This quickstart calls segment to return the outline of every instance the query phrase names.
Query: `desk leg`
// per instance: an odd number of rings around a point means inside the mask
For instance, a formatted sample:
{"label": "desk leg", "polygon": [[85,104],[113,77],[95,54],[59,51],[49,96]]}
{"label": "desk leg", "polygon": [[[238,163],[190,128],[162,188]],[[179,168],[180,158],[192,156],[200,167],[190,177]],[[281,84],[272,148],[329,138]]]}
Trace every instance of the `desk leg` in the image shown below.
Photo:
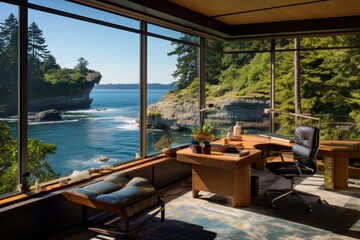
{"label": "desk leg", "polygon": [[193,164],[192,171],[192,197],[194,198],[198,197],[200,191],[199,190],[195,190],[195,185],[197,184],[194,184],[198,181],[197,178],[197,174],[195,170],[194,171],[194,166]]}
{"label": "desk leg", "polygon": [[266,159],[268,155],[268,151],[266,150],[262,150],[261,153],[261,159],[256,160],[255,165],[255,169],[259,170],[263,170],[265,169]]}
{"label": "desk leg", "polygon": [[334,159],[329,157],[324,157],[324,188],[328,190],[334,190],[334,175],[333,171],[334,167]]}
{"label": "desk leg", "polygon": [[339,157],[335,159],[334,160],[334,188],[337,189],[347,189],[348,187],[348,158]]}
{"label": "desk leg", "polygon": [[340,189],[344,189],[348,188],[348,159],[346,158],[339,157],[335,159],[333,158],[328,157],[324,157],[324,188],[328,190]]}
{"label": "desk leg", "polygon": [[242,207],[249,206],[251,203],[251,189],[250,191],[251,185],[251,166],[249,165],[240,169],[235,169],[234,172],[234,184],[233,195],[231,199],[230,197],[231,205],[234,207]]}

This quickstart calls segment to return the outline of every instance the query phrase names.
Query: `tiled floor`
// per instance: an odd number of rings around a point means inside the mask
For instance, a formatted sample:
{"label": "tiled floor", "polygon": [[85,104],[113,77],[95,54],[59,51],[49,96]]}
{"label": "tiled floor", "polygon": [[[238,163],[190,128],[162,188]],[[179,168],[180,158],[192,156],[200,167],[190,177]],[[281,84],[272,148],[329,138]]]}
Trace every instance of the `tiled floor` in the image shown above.
{"label": "tiled floor", "polygon": [[[250,207],[240,208],[233,208],[228,205],[225,197],[200,191],[201,197],[196,199],[191,198],[191,177],[159,191],[166,204],[166,220],[144,239],[174,239],[178,240],[185,239],[268,239],[325,239],[360,239],[360,180],[349,180],[349,188],[345,190],[328,191],[323,189],[323,177],[319,175],[303,179],[296,189],[319,195],[327,204],[318,204],[315,198],[307,198],[313,205],[314,213],[308,213],[306,207],[298,199],[289,197],[278,202],[275,208],[271,208],[269,204],[272,197],[264,197],[265,190],[269,188],[289,187],[289,182],[285,179],[265,171],[259,171],[253,170],[253,175],[259,176],[260,180],[259,196],[252,198],[252,203]],[[114,238],[94,233],[84,228],[76,227],[51,240],[66,239],[114,239]]]}

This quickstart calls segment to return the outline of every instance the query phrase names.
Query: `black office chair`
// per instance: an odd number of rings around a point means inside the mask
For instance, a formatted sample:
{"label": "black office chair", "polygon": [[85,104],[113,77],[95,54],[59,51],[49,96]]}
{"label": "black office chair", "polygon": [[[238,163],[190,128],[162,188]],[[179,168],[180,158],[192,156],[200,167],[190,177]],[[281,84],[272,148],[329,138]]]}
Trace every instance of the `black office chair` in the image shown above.
{"label": "black office chair", "polygon": [[[300,199],[308,206],[308,211],[313,212],[311,205],[308,201],[300,195],[304,195],[318,197],[318,203],[323,203],[319,196],[296,190],[294,187],[295,180],[293,178],[305,175],[311,175],[315,174],[317,170],[316,157],[319,146],[319,138],[320,132],[318,128],[309,126],[297,126],[294,132],[294,139],[295,141],[292,147],[292,151],[285,151],[283,150],[279,151],[281,162],[270,162],[266,163],[266,167],[272,172],[278,175],[281,175],[287,179],[291,180],[291,189],[268,189],[265,193],[265,197],[269,191],[278,192],[283,192],[285,193],[275,198],[271,202],[271,206],[275,208],[275,201],[280,199],[289,195],[298,197]],[[284,153],[291,152],[293,161],[284,161]]]}

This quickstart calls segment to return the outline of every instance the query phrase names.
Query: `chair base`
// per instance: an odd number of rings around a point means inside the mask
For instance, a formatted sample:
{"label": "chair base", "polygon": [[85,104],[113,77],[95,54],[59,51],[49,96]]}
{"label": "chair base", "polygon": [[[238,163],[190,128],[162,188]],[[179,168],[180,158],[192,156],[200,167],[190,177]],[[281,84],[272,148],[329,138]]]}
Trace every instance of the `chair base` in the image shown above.
{"label": "chair base", "polygon": [[308,208],[307,211],[311,213],[313,212],[313,210],[311,204],[304,198],[301,195],[309,196],[318,198],[318,203],[320,203],[322,204],[323,202],[319,196],[305,192],[293,189],[269,189],[265,192],[265,196],[268,196],[268,192],[279,192],[284,193],[279,196],[273,199],[270,204],[271,207],[275,207],[275,201],[276,201],[285,197],[289,195],[292,196],[294,196],[298,198],[304,203],[306,204]]}

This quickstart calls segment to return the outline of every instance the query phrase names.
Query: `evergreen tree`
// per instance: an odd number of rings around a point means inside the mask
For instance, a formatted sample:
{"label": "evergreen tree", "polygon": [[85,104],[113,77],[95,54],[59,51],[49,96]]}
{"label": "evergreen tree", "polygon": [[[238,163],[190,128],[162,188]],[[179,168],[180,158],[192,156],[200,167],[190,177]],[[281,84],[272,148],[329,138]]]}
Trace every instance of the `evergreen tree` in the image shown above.
{"label": "evergreen tree", "polygon": [[61,68],[60,67],[58,63],[57,65],[56,59],[52,54],[48,54],[47,56],[42,63],[40,68],[43,73],[46,73],[52,70],[56,70]]}
{"label": "evergreen tree", "polygon": [[75,71],[83,75],[87,73],[88,69],[87,67],[89,63],[82,57],[81,56],[78,60],[78,64],[75,67]]}
{"label": "evergreen tree", "polygon": [[[176,46],[175,50],[169,53],[168,52],[168,56],[177,55],[177,67],[175,71],[172,75],[175,79],[179,79],[173,83],[177,83],[177,89],[181,90],[185,88],[190,85],[193,80],[197,77],[198,73],[198,48],[190,45],[176,42],[171,44]],[[189,42],[194,42],[196,37],[194,36],[184,34],[180,39]]]}
{"label": "evergreen tree", "polygon": [[31,100],[41,98],[42,92],[44,92],[44,85],[43,83],[44,73],[41,69],[42,62],[47,58],[50,52],[47,50],[47,46],[45,43],[45,39],[43,36],[43,32],[38,28],[37,24],[33,22],[30,25],[28,29],[28,43],[29,73],[29,99]]}
{"label": "evergreen tree", "polygon": [[223,46],[222,42],[218,41],[209,41],[211,40],[207,41],[207,42],[209,46],[210,47],[214,49],[207,49],[206,54],[205,71],[205,75],[206,83],[208,84],[217,85],[219,82],[220,73],[222,72],[223,68],[222,64],[223,52]]}
{"label": "evergreen tree", "polygon": [[18,21],[16,17],[11,13],[8,18],[3,22],[5,23],[0,23],[0,82],[0,108],[10,108],[17,105],[17,66],[18,68],[17,61],[18,49],[17,45],[18,39]]}
{"label": "evergreen tree", "polygon": [[40,30],[35,22],[32,22],[28,29],[28,48],[29,58],[30,62],[36,59],[40,62],[47,58],[48,54],[51,53],[47,50],[47,46],[45,43],[45,37],[44,39],[42,30]]}

